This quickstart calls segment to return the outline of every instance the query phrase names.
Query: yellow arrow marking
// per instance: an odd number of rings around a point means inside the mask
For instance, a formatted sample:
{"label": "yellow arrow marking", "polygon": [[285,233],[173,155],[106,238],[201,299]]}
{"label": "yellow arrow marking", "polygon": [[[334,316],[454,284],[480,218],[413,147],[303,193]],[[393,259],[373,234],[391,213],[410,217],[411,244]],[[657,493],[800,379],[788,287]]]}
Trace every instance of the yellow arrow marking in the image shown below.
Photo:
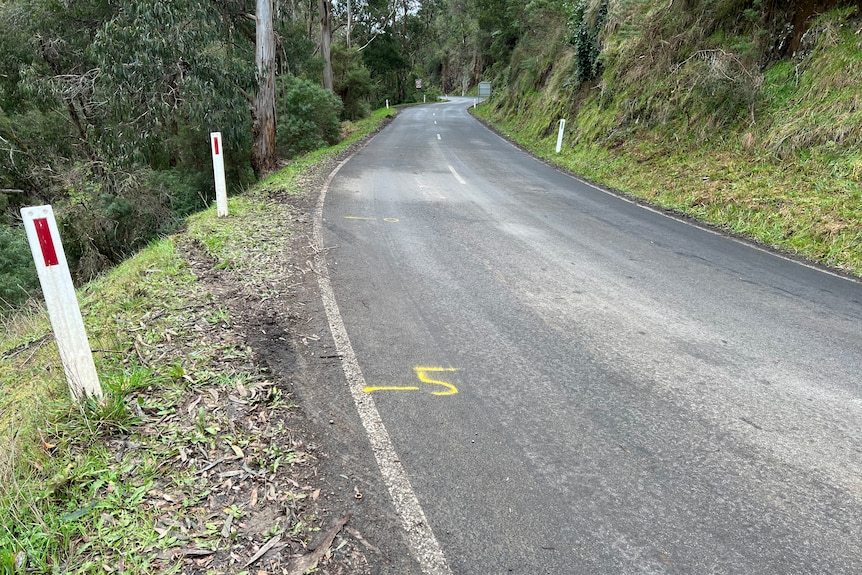
{"label": "yellow arrow marking", "polygon": [[[430,392],[434,395],[440,396],[453,395],[458,393],[458,389],[453,385],[445,381],[430,378],[428,374],[432,373],[451,372],[459,371],[457,368],[427,367],[415,367],[414,370],[419,380],[424,383],[431,385],[439,386],[445,388],[442,390]],[[363,391],[369,393],[377,391],[417,391],[421,388],[417,386],[366,386]]]}

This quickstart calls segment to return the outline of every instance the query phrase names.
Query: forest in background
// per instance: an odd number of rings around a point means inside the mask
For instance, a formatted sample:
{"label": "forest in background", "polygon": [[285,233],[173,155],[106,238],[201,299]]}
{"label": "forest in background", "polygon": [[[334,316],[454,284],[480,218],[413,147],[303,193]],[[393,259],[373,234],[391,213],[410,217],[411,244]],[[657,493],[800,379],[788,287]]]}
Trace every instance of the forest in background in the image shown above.
{"label": "forest in background", "polygon": [[[568,147],[589,152],[610,167],[616,157],[646,163],[661,157],[696,156],[704,150],[722,151],[767,170],[832,171],[835,189],[822,226],[809,232],[843,237],[835,251],[860,243],[845,223],[859,211],[862,129],[859,0],[377,0],[274,0],[277,154],[282,159],[337,141],[347,124],[384,105],[415,102],[444,93],[467,93],[482,79],[494,83],[489,115],[537,142],[552,137],[559,118],[569,117]],[[208,132],[224,132],[231,188],[238,191],[257,178],[251,164],[253,107],[259,79],[255,67],[255,2],[248,0],[120,2],[116,0],[0,0],[0,223],[0,309],[11,307],[39,291],[17,210],[23,205],[53,203],[76,281],[86,281],[156,238],[177,229],[185,216],[209,204],[214,198]],[[755,206],[745,206],[738,219],[763,218],[789,245],[805,234],[773,221],[774,213],[805,217],[805,203],[763,192]],[[726,188],[709,195],[692,191],[688,206],[737,206]],[[331,69],[331,91],[323,87]]]}
{"label": "forest in background", "polygon": [[[251,164],[253,107],[257,88],[255,1],[242,0],[194,0],[121,2],[117,0],[0,0],[0,147],[0,310],[7,309],[38,293],[38,285],[18,213],[23,205],[53,204],[75,281],[85,282],[155,239],[178,228],[186,216],[209,204],[214,197],[208,132],[223,132],[230,188],[239,191],[257,178]],[[272,21],[276,44],[276,148],[281,159],[339,141],[343,123],[361,119],[388,100],[393,104],[420,100],[439,89],[417,89],[415,79],[426,75],[421,47],[433,46],[439,20],[429,14],[444,4],[403,0],[353,0],[349,5],[328,0],[275,0]],[[329,35],[332,88],[325,91],[321,81],[326,62],[320,48],[324,32]]]}

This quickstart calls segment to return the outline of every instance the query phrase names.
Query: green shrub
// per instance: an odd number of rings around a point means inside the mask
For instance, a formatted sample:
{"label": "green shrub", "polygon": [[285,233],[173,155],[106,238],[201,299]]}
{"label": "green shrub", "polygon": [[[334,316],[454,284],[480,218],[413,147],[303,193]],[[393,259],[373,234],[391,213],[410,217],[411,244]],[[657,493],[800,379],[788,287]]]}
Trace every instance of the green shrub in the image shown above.
{"label": "green shrub", "polygon": [[371,106],[368,100],[373,90],[374,83],[371,78],[370,73],[365,67],[349,70],[336,88],[343,99],[344,107],[342,118],[346,120],[355,121],[362,119],[370,115],[371,111]]}
{"label": "green shrub", "polygon": [[[175,217],[182,218],[205,208],[215,200],[214,178],[211,171],[201,172],[183,168],[173,168],[153,172],[148,181],[149,186],[156,190],[160,190],[169,201],[171,210]],[[171,233],[174,229],[165,229],[162,233]]]}
{"label": "green shrub", "polygon": [[80,163],[63,174],[68,198],[55,204],[58,224],[73,275],[77,279],[87,281],[144,247],[154,238],[175,230],[181,221],[172,205],[172,192],[150,169],[141,167],[104,174],[101,179],[94,177],[89,166]]}
{"label": "green shrub", "polygon": [[603,0],[597,4],[595,13],[591,13],[587,0],[579,0],[573,7],[570,22],[570,43],[575,46],[577,54],[576,59],[576,75],[578,82],[586,82],[598,76],[601,70],[601,63],[600,59],[601,49],[600,34],[605,24],[608,13],[608,0]]}
{"label": "green shrub", "polygon": [[310,81],[291,76],[283,76],[278,79],[277,123],[277,148],[280,156],[290,158],[302,153],[337,143],[340,136],[340,117],[343,107],[341,100],[331,92]]}
{"label": "green shrub", "polygon": [[344,47],[338,46],[333,49],[333,70],[334,90],[340,97],[344,105],[341,118],[345,120],[355,121],[367,117],[371,112],[370,102],[378,84],[372,77],[372,71],[365,60],[368,55],[366,51],[360,52],[354,48],[348,49]]}
{"label": "green shrub", "polygon": [[0,313],[7,311],[13,307],[22,303],[37,290],[38,280],[24,229],[20,227],[0,226]]}

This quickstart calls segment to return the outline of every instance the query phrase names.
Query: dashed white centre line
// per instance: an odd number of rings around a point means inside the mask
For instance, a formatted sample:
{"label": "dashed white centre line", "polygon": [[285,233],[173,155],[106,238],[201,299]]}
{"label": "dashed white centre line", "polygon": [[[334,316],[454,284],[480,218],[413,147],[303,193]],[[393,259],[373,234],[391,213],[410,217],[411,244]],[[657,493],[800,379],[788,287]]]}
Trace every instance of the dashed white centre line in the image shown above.
{"label": "dashed white centre line", "polygon": [[440,134],[439,133],[436,135],[438,140],[441,140],[442,139]]}
{"label": "dashed white centre line", "polygon": [[467,183],[456,171],[451,165],[448,165],[448,169],[460,184],[464,185]]}

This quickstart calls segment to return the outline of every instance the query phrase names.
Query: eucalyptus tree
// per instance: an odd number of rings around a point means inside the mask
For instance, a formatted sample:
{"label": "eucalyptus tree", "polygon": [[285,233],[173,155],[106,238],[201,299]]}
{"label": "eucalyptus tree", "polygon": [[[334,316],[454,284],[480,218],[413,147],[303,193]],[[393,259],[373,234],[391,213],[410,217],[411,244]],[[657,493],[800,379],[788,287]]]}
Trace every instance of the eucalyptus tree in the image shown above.
{"label": "eucalyptus tree", "polygon": [[331,91],[333,90],[333,79],[331,51],[332,33],[332,13],[331,0],[318,0],[320,23],[321,53],[324,60],[324,65],[322,78],[324,88]]}
{"label": "eucalyptus tree", "polygon": [[276,148],[276,104],[275,100],[276,90],[275,84],[276,68],[275,39],[273,27],[273,9],[272,0],[256,0],[256,33],[255,54],[258,88],[254,103],[253,114],[251,163],[255,174],[259,177],[274,169],[277,163]]}
{"label": "eucalyptus tree", "polygon": [[53,202],[64,229],[67,253],[82,277],[90,276],[170,228],[176,217],[200,205],[213,185],[205,179],[209,130],[220,129],[233,150],[248,150],[250,138],[249,91],[254,87],[253,44],[238,36],[235,24],[221,9],[225,3],[191,0],[123,2],[119,0],[6,0],[0,3],[0,61],[4,67],[0,84],[0,162],[5,186],[22,189],[20,202]]}

